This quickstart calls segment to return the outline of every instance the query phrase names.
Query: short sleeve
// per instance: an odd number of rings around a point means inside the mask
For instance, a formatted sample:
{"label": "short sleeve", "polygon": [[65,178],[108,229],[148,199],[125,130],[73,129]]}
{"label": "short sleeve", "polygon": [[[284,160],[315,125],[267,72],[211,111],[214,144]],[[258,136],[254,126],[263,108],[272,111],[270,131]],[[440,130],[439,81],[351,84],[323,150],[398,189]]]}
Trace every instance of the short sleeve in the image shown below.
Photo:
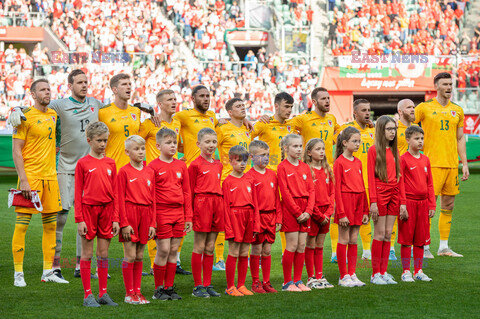
{"label": "short sleeve", "polygon": [[459,108],[459,112],[458,110],[459,116],[459,121],[457,127],[458,128],[464,127],[464,112],[462,108]]}
{"label": "short sleeve", "polygon": [[28,122],[22,121],[21,125],[13,129],[13,131],[12,138],[17,139],[25,140],[28,130],[28,126],[29,128]]}
{"label": "short sleeve", "polygon": [[414,123],[418,124],[419,123],[424,119],[424,105],[425,104],[421,103],[414,109],[415,114],[415,118]]}

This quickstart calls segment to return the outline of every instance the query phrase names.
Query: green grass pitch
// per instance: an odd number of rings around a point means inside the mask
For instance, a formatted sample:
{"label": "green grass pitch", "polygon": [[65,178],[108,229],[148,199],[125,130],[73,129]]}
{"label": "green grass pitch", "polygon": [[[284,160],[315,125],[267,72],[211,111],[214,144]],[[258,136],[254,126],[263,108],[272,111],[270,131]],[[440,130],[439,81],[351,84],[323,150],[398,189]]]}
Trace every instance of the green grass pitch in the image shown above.
{"label": "green grass pitch", "polygon": [[[7,190],[17,184],[14,176],[0,178],[0,250],[2,254],[0,261],[0,285],[2,293],[0,300],[0,317],[5,318],[89,318],[130,318],[135,317],[194,318],[210,318],[215,317],[232,318],[281,317],[398,318],[416,317],[427,318],[470,318],[479,316],[477,308],[480,304],[480,280],[478,259],[480,238],[478,212],[478,186],[480,182],[480,175],[472,175],[469,181],[461,183],[461,193],[457,198],[449,246],[466,257],[458,258],[439,257],[425,261],[424,271],[434,280],[430,283],[419,282],[380,287],[369,284],[361,288],[337,288],[338,266],[329,262],[331,250],[328,238],[325,247],[325,275],[336,288],[305,293],[282,293],[235,298],[223,295],[219,298],[199,300],[191,296],[193,281],[192,276],[176,276],[177,291],[184,299],[180,301],[160,302],[155,300],[149,305],[135,306],[123,304],[124,288],[119,262],[109,271],[112,276],[108,283],[109,294],[121,305],[115,308],[86,309],[82,306],[83,292],[81,280],[73,277],[76,226],[71,211],[64,235],[64,247],[62,257],[72,262],[64,265],[63,274],[70,284],[40,283],[42,269],[41,236],[42,229],[40,216],[34,216],[27,233],[24,269],[27,288],[13,287],[13,263],[11,249],[11,240],[14,228],[15,216],[13,209],[7,209]],[[280,290],[283,279],[281,264],[280,244],[278,240],[273,249],[272,284]],[[182,253],[183,268],[190,269],[193,234],[189,234],[186,238]],[[369,263],[359,261],[357,273],[362,281],[368,282],[371,269]],[[153,276],[143,277],[142,289],[145,296],[150,300],[153,293]],[[435,255],[439,243],[437,210],[432,229],[432,251]],[[225,272],[214,272],[213,283],[219,292],[225,289]],[[111,244],[110,257],[118,261],[123,255],[121,246],[116,238]],[[389,264],[389,271],[399,281],[401,272],[400,260]],[[92,291],[98,292],[97,280],[92,280]],[[250,273],[247,275],[247,286],[251,283]],[[399,245],[395,246],[399,259]],[[145,257],[145,271],[149,262]],[[307,277],[304,270],[304,282]]]}

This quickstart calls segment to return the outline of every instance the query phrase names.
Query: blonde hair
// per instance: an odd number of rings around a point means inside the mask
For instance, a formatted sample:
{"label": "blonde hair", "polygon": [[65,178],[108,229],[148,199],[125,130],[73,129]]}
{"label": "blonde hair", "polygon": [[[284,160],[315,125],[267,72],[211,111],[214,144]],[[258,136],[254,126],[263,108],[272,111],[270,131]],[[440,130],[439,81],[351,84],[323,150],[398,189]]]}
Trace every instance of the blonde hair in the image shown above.
{"label": "blonde hair", "polygon": [[281,151],[281,159],[282,161],[285,159],[286,155],[286,150],[291,144],[293,139],[298,139],[302,140],[302,138],[300,135],[292,133],[293,134],[289,134],[283,137],[280,143]]}
{"label": "blonde hair", "polygon": [[102,135],[106,133],[109,133],[109,130],[106,124],[102,122],[98,121],[91,123],[87,125],[86,130],[85,128],[86,137],[91,140],[96,136]]}
{"label": "blonde hair", "polygon": [[386,151],[387,143],[391,150],[395,160],[396,173],[397,181],[399,180],[401,174],[400,167],[400,163],[397,145],[397,133],[392,141],[387,141],[385,134],[385,130],[386,124],[392,122],[396,125],[395,120],[389,116],[383,115],[376,120],[375,135],[376,158],[375,167],[375,174],[381,181],[386,182],[388,181],[387,163],[386,156]]}
{"label": "blonde hair", "polygon": [[144,145],[145,145],[145,141],[141,136],[137,135],[130,135],[125,141],[125,149],[129,149],[132,145],[133,144],[135,143],[141,146]]}
{"label": "blonde hair", "polygon": [[[308,152],[312,151],[313,148],[319,143],[323,144],[324,148],[325,147],[325,143],[322,139],[318,138],[311,138],[307,143],[305,147],[304,152],[303,161],[310,166],[312,176],[315,180],[315,174],[313,170],[312,164],[313,162],[312,156],[308,155]],[[328,163],[326,154],[322,160],[320,160],[320,165],[324,170],[326,173],[327,177],[334,182],[334,175],[332,170],[329,164]]]}

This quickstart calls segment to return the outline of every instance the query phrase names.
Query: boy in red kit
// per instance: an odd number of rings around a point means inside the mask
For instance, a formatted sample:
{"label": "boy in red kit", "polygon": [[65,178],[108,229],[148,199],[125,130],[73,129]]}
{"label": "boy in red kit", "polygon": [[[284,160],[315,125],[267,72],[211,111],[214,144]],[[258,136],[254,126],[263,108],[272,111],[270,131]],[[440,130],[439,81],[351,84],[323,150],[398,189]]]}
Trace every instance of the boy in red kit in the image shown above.
{"label": "boy in red kit", "polygon": [[144,166],[143,161],[145,154],[145,140],[141,137],[137,135],[130,135],[125,142],[125,151],[131,162],[120,169],[117,178],[118,200],[121,234],[119,241],[124,243],[124,251],[125,259],[122,265],[122,270],[126,292],[125,303],[132,304],[146,304],[150,303],[141,293],[141,283],[143,263],[143,253],[148,240],[154,237],[156,221],[155,214],[155,194],[154,173],[152,169]]}
{"label": "boy in red kit", "polygon": [[190,232],[192,227],[192,206],[191,192],[187,168],[185,162],[173,158],[177,151],[177,135],[173,130],[166,128],[162,128],[156,133],[157,147],[160,151],[160,156],[148,165],[154,172],[155,176],[156,234],[157,253],[155,257],[154,266],[154,270],[155,292],[153,298],[163,301],[170,300],[178,300],[182,299],[174,290],[173,285],[176,271],[177,253],[181,240],[185,233]]}
{"label": "boy in red kit", "polygon": [[[117,236],[119,232],[119,220],[116,208],[116,166],[113,159],[108,158],[104,155],[109,133],[107,126],[101,122],[95,122],[88,125],[86,129],[86,137],[91,148],[89,154],[78,161],[75,172],[75,221],[78,225],[78,232],[82,239],[82,253],[80,263],[81,278],[85,294],[83,305],[87,307],[100,307],[100,304],[118,306],[107,294],[108,260],[108,250],[111,238]],[[91,261],[93,254],[94,237],[97,237],[97,252],[96,250],[99,286],[98,302],[94,297],[91,291],[91,279],[90,275]]]}
{"label": "boy in red kit", "polygon": [[[348,287],[365,286],[365,284],[356,277],[357,252],[357,242],[360,226],[369,222],[367,197],[363,179],[362,164],[360,160],[352,155],[357,152],[361,143],[361,138],[360,131],[353,127],[347,127],[342,131],[338,137],[334,164],[335,186],[335,196],[336,204],[334,221],[339,227],[339,238],[337,246],[337,258],[340,275],[339,286]],[[347,257],[348,259],[348,270],[347,267]]]}
{"label": "boy in red kit", "polygon": [[[223,166],[220,161],[212,158],[217,147],[217,136],[215,131],[210,128],[203,128],[198,132],[197,139],[197,145],[201,151],[200,156],[195,159],[188,168],[193,200],[193,218],[194,244],[191,262],[194,281],[195,285],[192,295],[196,297],[206,298],[211,297],[220,297],[220,293],[216,292],[211,284],[213,261],[213,253],[218,232],[224,231],[224,214],[221,182],[221,178]],[[203,283],[202,280],[202,266],[203,268]]]}
{"label": "boy in red kit", "polygon": [[305,253],[305,261],[308,277],[307,287],[317,289],[334,288],[326,279],[323,274],[323,253],[324,241],[327,233],[329,232],[330,218],[333,213],[335,192],[334,189],[334,179],[333,172],[329,164],[325,155],[325,142],[319,138],[313,138],[307,142],[304,152],[304,162],[310,166],[315,187],[315,205],[312,217],[310,223],[310,229],[307,239]]}
{"label": "boy in red kit", "polygon": [[[252,250],[250,256],[250,269],[252,277],[252,291],[256,293],[276,293],[270,282],[271,260],[271,247],[275,240],[275,233],[280,230],[282,221],[281,206],[279,195],[277,178],[274,171],[266,168],[269,163],[269,145],[261,140],[256,140],[249,144],[249,148],[254,166],[245,174],[253,179],[254,183],[254,190],[257,198],[263,198],[258,203],[258,208],[260,216],[260,232],[256,235],[255,240],[252,244]],[[260,260],[262,266],[263,282],[260,282],[259,276]]]}
{"label": "boy in red kit", "polygon": [[[433,218],[435,213],[436,205],[430,162],[428,157],[419,152],[423,147],[424,134],[423,129],[417,126],[411,126],[404,132],[409,146],[408,152],[401,156],[401,166],[403,174],[404,184],[404,189],[402,189],[402,198],[406,196],[406,211],[401,212],[398,224],[399,233],[398,242],[401,246],[401,256],[403,271],[401,278],[403,282],[413,282],[414,280],[425,281],[433,280],[423,273],[422,269],[424,246],[430,244],[429,218]],[[413,249],[414,267],[414,277],[410,271],[411,246],[414,245]]]}
{"label": "boy in red kit", "polygon": [[[313,213],[315,202],[315,189],[310,168],[308,165],[300,161],[303,145],[301,136],[296,134],[288,134],[281,140],[282,158],[286,157],[278,166],[277,170],[279,187],[281,192],[282,200],[282,230],[285,234],[286,240],[286,248],[283,255],[282,262],[284,277],[283,291],[299,292],[312,290],[302,282],[302,274],[304,265],[306,240],[310,227],[310,217]],[[294,277],[292,282],[292,266],[294,273]]]}
{"label": "boy in red kit", "polygon": [[[227,176],[223,183],[223,187],[225,214],[225,237],[229,242],[229,252],[226,263],[226,272],[227,288],[225,293],[232,296],[236,296],[253,295],[253,293],[245,287],[245,283],[248,267],[248,253],[250,245],[255,240],[255,236],[260,230],[260,221],[256,195],[254,188],[254,181],[243,173],[250,155],[244,147],[238,145],[233,147],[229,151],[229,161],[233,170],[231,174]],[[238,259],[238,283],[237,288],[234,284],[237,259]]]}

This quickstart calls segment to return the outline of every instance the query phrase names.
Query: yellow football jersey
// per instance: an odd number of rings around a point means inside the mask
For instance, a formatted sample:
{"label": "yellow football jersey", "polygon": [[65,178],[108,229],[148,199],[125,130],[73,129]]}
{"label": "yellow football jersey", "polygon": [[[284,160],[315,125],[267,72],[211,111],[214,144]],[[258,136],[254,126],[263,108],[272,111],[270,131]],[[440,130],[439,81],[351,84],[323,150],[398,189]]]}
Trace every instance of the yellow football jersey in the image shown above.
{"label": "yellow football jersey", "polygon": [[320,117],[315,111],[310,111],[297,116],[291,119],[290,122],[296,131],[300,132],[304,141],[304,146],[311,138],[321,138],[325,143],[325,150],[328,163],[331,165],[333,164],[333,152],[334,136],[335,132],[339,130],[340,127],[336,120],[335,116],[327,113],[325,117]]}
{"label": "yellow football jersey", "polygon": [[201,113],[195,109],[187,109],[179,112],[175,114],[175,118],[180,122],[181,126],[180,134],[182,138],[184,149],[184,157],[185,157],[187,166],[200,155],[200,149],[196,146],[198,132],[203,128],[208,127],[214,130],[218,123],[214,111],[207,111],[205,114]]}
{"label": "yellow football jersey", "polygon": [[109,133],[108,142],[106,148],[106,156],[111,158],[116,162],[117,171],[122,167],[130,162],[129,158],[125,153],[125,141],[129,135],[138,135],[140,127],[140,109],[129,105],[125,110],[119,108],[113,103],[112,103],[99,110],[99,120],[105,123],[109,129]]}
{"label": "yellow football jersey", "polygon": [[458,168],[457,133],[457,129],[464,126],[464,113],[462,108],[451,101],[444,107],[435,98],[419,104],[415,109],[415,123],[420,123],[425,133],[424,140],[424,154],[429,157],[431,163],[431,167],[452,168]]}
{"label": "yellow football jersey", "polygon": [[[242,123],[242,127],[238,127],[229,122],[229,123],[217,126],[216,130],[218,139],[218,148],[219,152],[220,160],[223,165],[222,176],[221,180],[223,181],[232,171],[232,167],[229,163],[228,151],[234,146],[239,145],[244,147],[248,152],[248,147],[252,139],[251,135],[247,128]],[[251,162],[252,161],[248,160],[245,172],[247,172],[251,166]]]}
{"label": "yellow football jersey", "polygon": [[[397,136],[397,145],[400,156],[404,154],[408,151],[408,144],[406,140],[405,133],[407,126],[406,126],[400,121],[398,121]],[[411,125],[415,125],[417,124],[413,124]]]}
{"label": "yellow football jersey", "polygon": [[51,109],[47,109],[47,111],[43,112],[33,107],[29,107],[22,112],[27,116],[27,121],[22,121],[21,125],[14,129],[12,139],[20,139],[25,141],[22,151],[22,155],[24,162],[24,167],[27,178],[31,179],[50,180],[57,180],[56,169],[56,142],[55,137],[56,131],[57,113]]}
{"label": "yellow football jersey", "polygon": [[353,122],[348,122],[342,125],[339,130],[337,135],[335,136],[335,140],[340,132],[347,127],[350,126],[357,128],[360,132],[361,136],[361,144],[357,152],[352,154],[359,159],[362,163],[362,171],[364,183],[366,188],[368,188],[367,162],[369,148],[374,145],[375,135],[375,128],[366,126],[363,130],[360,126],[356,121],[351,121]]}
{"label": "yellow football jersey", "polygon": [[[177,143],[180,144],[180,122],[176,119],[174,117],[170,123],[163,121],[161,123],[161,127],[156,127],[150,119],[145,120],[141,125],[138,135],[144,138],[146,142],[145,149],[146,147],[146,159],[147,165],[153,160],[159,157],[160,153],[156,146],[156,135],[159,130],[164,127],[168,128],[176,132],[177,136]],[[178,159],[178,152],[174,157]]]}
{"label": "yellow football jersey", "polygon": [[280,144],[283,137],[288,134],[295,132],[290,120],[285,121],[283,124],[278,121],[273,117],[270,117],[270,123],[257,122],[254,127],[254,130],[252,134],[252,139],[258,137],[262,141],[268,144],[270,149],[269,151],[270,155],[269,165],[266,167],[276,172],[278,164],[281,162],[281,149]]}

